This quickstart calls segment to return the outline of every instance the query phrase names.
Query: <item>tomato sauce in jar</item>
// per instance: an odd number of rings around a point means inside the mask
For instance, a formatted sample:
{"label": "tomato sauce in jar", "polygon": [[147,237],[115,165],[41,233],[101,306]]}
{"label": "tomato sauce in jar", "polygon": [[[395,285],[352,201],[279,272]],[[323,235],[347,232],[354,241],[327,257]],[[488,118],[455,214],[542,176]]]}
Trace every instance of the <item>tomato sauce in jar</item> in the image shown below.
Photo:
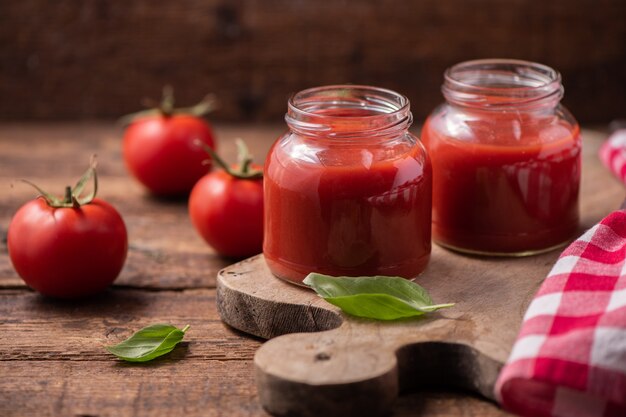
{"label": "tomato sauce in jar", "polygon": [[424,125],[422,136],[433,163],[433,239],[443,246],[464,252],[481,254],[523,256],[550,250],[567,242],[577,233],[579,219],[578,206],[581,166],[581,141],[578,123],[559,103],[563,91],[558,73],[545,66],[522,61],[500,60],[482,60],[463,63],[447,70],[443,90],[448,102],[435,110]]}
{"label": "tomato sauce in jar", "polygon": [[264,255],[270,270],[278,277],[298,283],[311,271],[337,276],[357,276],[388,275],[414,278],[427,266],[431,247],[431,168],[423,146],[408,130],[412,120],[407,98],[391,91],[366,86],[331,86],[305,90],[291,98],[286,118],[290,130],[274,144],[266,162],[264,179],[265,195],[265,230]]}

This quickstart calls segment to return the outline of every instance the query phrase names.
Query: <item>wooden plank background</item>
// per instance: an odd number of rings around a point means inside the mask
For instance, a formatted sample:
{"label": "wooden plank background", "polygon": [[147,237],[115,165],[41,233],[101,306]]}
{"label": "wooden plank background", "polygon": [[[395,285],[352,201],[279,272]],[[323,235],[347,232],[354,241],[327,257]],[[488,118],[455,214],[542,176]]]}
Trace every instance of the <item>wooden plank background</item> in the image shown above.
{"label": "wooden plank background", "polygon": [[276,0],[186,0],[174,1],[132,0],[118,1],[96,0],[3,0],[0,4],[0,120],[110,118],[136,110],[142,97],[159,95],[162,84],[170,83],[176,87],[181,102],[187,104],[200,99],[205,92],[213,91],[221,97],[222,109],[213,116],[215,120],[272,120],[280,123],[290,93],[310,86],[346,82],[372,84],[399,90],[411,99],[417,121],[421,121],[442,99],[439,91],[443,69],[457,62],[471,58],[508,57],[533,60],[550,65],[562,71],[566,88],[565,103],[581,122],[607,122],[626,115],[626,2],[622,0]]}

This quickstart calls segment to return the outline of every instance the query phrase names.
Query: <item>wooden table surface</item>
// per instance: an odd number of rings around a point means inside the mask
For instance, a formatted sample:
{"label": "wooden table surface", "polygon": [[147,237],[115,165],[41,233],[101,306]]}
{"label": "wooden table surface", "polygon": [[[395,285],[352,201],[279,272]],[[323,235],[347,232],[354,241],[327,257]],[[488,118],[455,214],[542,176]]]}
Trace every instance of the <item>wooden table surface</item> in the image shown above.
{"label": "wooden table surface", "polygon": [[[221,322],[216,312],[215,285],[217,271],[232,262],[215,255],[196,234],[188,218],[185,201],[164,201],[150,197],[126,174],[121,157],[121,129],[110,123],[0,124],[0,323],[0,416],[174,416],[178,415],[227,416],[266,416],[259,404],[254,383],[252,357],[262,341],[233,330]],[[129,255],[124,269],[113,287],[98,297],[79,301],[62,301],[47,299],[29,290],[13,270],[7,253],[6,234],[11,215],[24,203],[35,196],[34,190],[16,180],[25,177],[51,192],[61,194],[65,185],[72,184],[84,170],[92,153],[98,153],[100,181],[99,195],[114,205],[124,217],[129,233]],[[170,355],[146,364],[121,363],[102,348],[121,341],[140,328],[156,322],[167,322],[178,326],[191,325],[184,342]],[[508,415],[489,402],[462,393],[418,392],[402,396],[393,410],[393,416],[454,416],[491,417]],[[234,138],[243,137],[260,161],[284,127],[279,125],[216,126],[221,153],[229,160],[235,157]],[[602,195],[617,207],[624,195],[621,185],[604,172],[598,171],[583,180],[583,189],[601,188]],[[585,130],[585,154],[594,153],[605,133]],[[601,217],[613,207],[596,203],[595,198],[583,198],[582,205]]]}

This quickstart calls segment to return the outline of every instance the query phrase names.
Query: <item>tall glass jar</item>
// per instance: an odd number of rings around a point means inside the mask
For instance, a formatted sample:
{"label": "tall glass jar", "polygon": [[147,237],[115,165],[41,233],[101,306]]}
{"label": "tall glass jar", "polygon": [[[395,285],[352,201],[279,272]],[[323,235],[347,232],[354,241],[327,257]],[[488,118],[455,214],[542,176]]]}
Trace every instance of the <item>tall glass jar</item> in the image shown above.
{"label": "tall glass jar", "polygon": [[387,275],[413,278],[423,271],[429,259],[431,247],[431,167],[424,148],[416,137],[407,131],[412,121],[408,98],[392,91],[368,86],[338,85],[308,89],[295,94],[289,101],[286,119],[289,129],[273,146],[266,161],[264,178],[265,196],[265,228],[263,253],[270,269],[277,277],[298,283],[311,271],[337,276],[358,276]]}
{"label": "tall glass jar", "polygon": [[560,103],[563,94],[560,73],[546,66],[526,61],[491,59],[464,62],[447,69],[442,89],[446,102],[434,110],[423,127],[422,136],[433,163],[433,239],[443,246],[460,251],[479,254],[524,256],[550,250],[565,243],[576,234],[579,220],[578,202],[581,168],[581,142],[578,123]]}

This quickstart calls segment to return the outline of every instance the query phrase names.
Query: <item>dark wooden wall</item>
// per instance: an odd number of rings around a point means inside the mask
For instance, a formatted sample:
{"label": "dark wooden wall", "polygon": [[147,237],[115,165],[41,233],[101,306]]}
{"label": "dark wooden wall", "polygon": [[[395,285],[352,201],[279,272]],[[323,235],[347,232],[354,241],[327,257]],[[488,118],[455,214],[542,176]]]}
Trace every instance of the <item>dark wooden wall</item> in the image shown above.
{"label": "dark wooden wall", "polygon": [[410,97],[418,122],[439,102],[442,73],[447,66],[466,59],[490,57],[510,57],[533,60],[551,65],[563,73],[566,90],[565,102],[581,122],[606,122],[626,115],[626,0],[176,0],[0,0],[0,120],[108,118],[136,110],[142,97],[159,95],[163,83],[175,85],[181,104],[190,104],[211,90],[219,95],[223,106],[213,119],[226,120],[281,120],[289,93],[315,85],[347,82],[373,84],[398,90]]}

